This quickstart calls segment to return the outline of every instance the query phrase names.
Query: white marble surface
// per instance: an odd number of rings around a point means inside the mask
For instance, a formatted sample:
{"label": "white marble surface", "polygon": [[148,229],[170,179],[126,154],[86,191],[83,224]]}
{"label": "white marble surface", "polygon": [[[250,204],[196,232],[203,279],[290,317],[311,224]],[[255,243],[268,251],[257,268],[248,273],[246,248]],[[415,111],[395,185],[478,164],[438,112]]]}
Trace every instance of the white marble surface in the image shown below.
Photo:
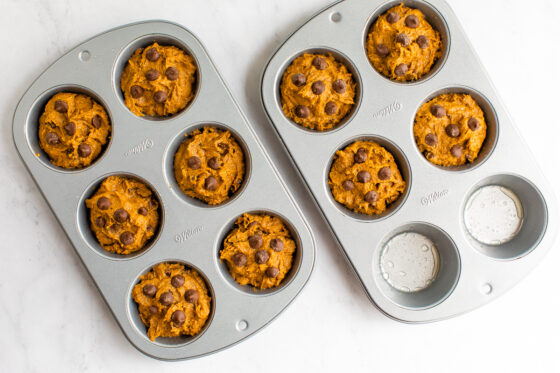
{"label": "white marble surface", "polygon": [[[454,319],[429,325],[405,325],[387,319],[370,304],[313,208],[307,211],[318,241],[318,255],[314,273],[304,292],[276,321],[249,340],[220,353],[192,361],[165,363],[143,356],[126,341],[15,152],[11,137],[11,119],[17,101],[34,78],[60,55],[82,41],[107,29],[135,21],[159,18],[174,21],[189,27],[204,43],[239,102],[277,159],[283,172],[290,173],[284,154],[273,149],[276,144],[259,103],[258,81],[263,65],[277,45],[307,18],[331,0],[208,0],[190,1],[100,0],[92,1],[2,0],[0,16],[1,66],[0,112],[1,126],[0,149],[0,226],[2,239],[0,265],[0,372],[75,372],[222,371],[302,371],[305,367],[318,371],[418,371],[445,372],[492,371],[497,372],[560,371],[557,337],[560,333],[558,278],[559,250],[552,250],[543,263],[519,286],[486,307]],[[560,2],[553,0],[520,1],[516,0],[450,0],[520,129],[544,169],[555,171],[548,174],[552,183],[558,185],[560,123],[557,115],[560,81],[558,71]],[[299,200],[307,199],[300,185],[294,185]]]}

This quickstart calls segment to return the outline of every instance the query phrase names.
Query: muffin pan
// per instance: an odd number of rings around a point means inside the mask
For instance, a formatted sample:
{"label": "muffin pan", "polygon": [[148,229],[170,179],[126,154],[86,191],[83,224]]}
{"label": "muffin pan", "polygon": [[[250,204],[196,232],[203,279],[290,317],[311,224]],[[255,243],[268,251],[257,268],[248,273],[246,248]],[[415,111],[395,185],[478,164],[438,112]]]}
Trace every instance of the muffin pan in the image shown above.
{"label": "muffin pan", "polygon": [[[445,319],[474,309],[498,297],[526,276],[552,246],[557,228],[557,207],[552,190],[517,131],[458,21],[448,4],[441,0],[425,1],[342,0],[317,14],[287,39],[269,60],[261,81],[263,106],[370,299],[385,315],[404,322],[427,322]],[[286,118],[280,104],[280,79],[291,62],[304,52],[331,53],[353,72],[358,88],[354,111],[334,130],[321,132],[307,130]],[[432,68],[431,72],[413,84],[391,81],[376,71],[367,57],[365,44],[373,21],[398,3],[421,10],[432,25],[443,35],[443,57]],[[430,163],[419,151],[413,136],[414,115],[422,104],[442,93],[470,93],[485,113],[488,129],[486,140],[476,161],[459,167],[441,168]],[[328,184],[328,175],[336,151],[358,140],[373,140],[392,153],[408,186],[404,194],[380,216],[356,214],[335,201]],[[471,196],[481,188],[492,185],[504,187],[518,197],[523,209],[522,225],[514,238],[501,244],[490,245],[477,241],[466,230],[464,214]],[[389,242],[389,246],[403,243],[400,234],[411,233],[407,239],[418,238],[423,250],[415,256],[409,250],[404,257],[392,254],[382,259]],[[429,268],[437,271],[434,278],[426,278],[426,288],[419,287],[417,291],[404,291],[394,285],[416,283],[420,276],[432,275]],[[413,276],[416,282],[386,281],[398,264],[410,272],[400,271],[399,274]],[[438,250],[430,257],[428,243]]]}
{"label": "muffin pan", "polygon": [[[264,327],[284,309],[302,289],[311,274],[315,256],[314,242],[308,226],[296,204],[230,93],[200,41],[186,29],[168,22],[153,21],[129,25],[105,32],[76,47],[51,65],[29,88],[17,106],[13,121],[13,138],[20,156],[86,268],[127,339],[140,351],[154,358],[170,360],[191,358],[211,353],[235,344]],[[197,270],[207,282],[212,300],[212,310],[204,331],[193,337],[159,338],[154,342],[150,341],[131,295],[132,288],[153,265],[167,261],[182,263]],[[128,59],[136,49],[154,42],[178,46],[194,57],[198,68],[196,96],[185,110],[173,116],[164,118],[144,118],[133,115],[124,104],[119,82],[122,71]],[[297,245],[293,268],[279,287],[263,292],[238,285],[218,258],[223,239],[232,228],[236,218],[246,212],[261,212],[279,216],[289,227]],[[113,135],[103,154],[88,168],[69,170],[54,167],[39,146],[37,136],[38,120],[48,99],[62,90],[89,94],[105,107],[111,120]],[[107,252],[99,244],[90,229],[89,213],[84,203],[108,175],[121,175],[136,178],[151,187],[160,203],[160,226],[154,237],[144,249],[129,255],[118,255]],[[225,203],[213,207],[185,196],[176,184],[173,174],[173,157],[184,136],[204,125],[211,125],[230,130],[244,150],[247,167],[244,181],[240,190]]]}

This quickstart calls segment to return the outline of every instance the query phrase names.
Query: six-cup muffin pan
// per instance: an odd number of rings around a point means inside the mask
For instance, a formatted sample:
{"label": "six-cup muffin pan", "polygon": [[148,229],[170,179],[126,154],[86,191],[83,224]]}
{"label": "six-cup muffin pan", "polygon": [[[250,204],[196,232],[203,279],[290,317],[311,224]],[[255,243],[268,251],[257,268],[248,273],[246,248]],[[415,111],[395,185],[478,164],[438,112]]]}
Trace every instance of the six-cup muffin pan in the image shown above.
{"label": "six-cup muffin pan", "polygon": [[[13,121],[13,137],[18,152],[128,340],[140,351],[155,358],[169,360],[190,358],[211,353],[237,343],[265,326],[283,310],[303,288],[312,271],[315,255],[314,241],[308,226],[296,204],[230,93],[200,41],[186,29],[168,22],[154,21],[129,25],[105,32],[77,46],[54,63],[31,85],[18,104]],[[212,300],[211,314],[203,330],[193,337],[159,338],[154,342],[149,340],[130,292],[141,276],[160,262],[178,262],[197,270],[207,282]],[[195,98],[183,112],[166,118],[137,117],[124,105],[120,84],[121,73],[127,61],[136,49],[154,43],[177,46],[194,57],[198,69]],[[154,239],[141,251],[128,255],[111,254],[100,246],[90,229],[89,214],[84,202],[110,174],[136,178],[151,187],[160,203],[160,225]],[[109,114],[112,127],[111,139],[103,154],[90,166],[82,169],[68,170],[53,166],[39,146],[37,135],[39,118],[47,101],[56,93],[62,91],[85,93],[101,104]],[[264,213],[280,217],[290,230],[297,246],[293,267],[279,287],[262,291],[237,284],[219,258],[219,252],[224,238],[232,228],[237,217],[247,212]],[[226,202],[217,206],[210,206],[186,196],[178,187],[173,174],[173,158],[178,147],[187,134],[205,125],[230,130],[245,152],[246,174],[242,187]]]}
{"label": "six-cup muffin pan", "polygon": [[[406,322],[426,322],[448,318],[479,307],[507,291],[525,276],[552,246],[557,227],[557,209],[553,193],[511,120],[452,10],[443,0],[419,1],[345,0],[332,5],[314,16],[286,40],[269,60],[262,78],[262,101],[266,112],[309,188],[348,261],[372,302],[389,317]],[[353,74],[358,88],[354,109],[338,127],[331,131],[319,132],[308,130],[289,120],[283,113],[279,87],[284,72],[293,60],[305,52],[330,53],[346,65]],[[443,42],[443,56],[434,66],[428,75],[413,83],[400,83],[389,80],[374,69],[367,57],[365,44],[371,26],[379,16],[400,3],[421,10],[431,24],[440,32]],[[469,93],[484,111],[488,127],[487,137],[478,158],[472,163],[460,167],[444,168],[431,164],[417,148],[413,134],[413,125],[416,112],[422,104],[443,93]],[[383,214],[374,216],[356,214],[334,200],[328,184],[328,175],[335,152],[358,140],[371,140],[383,146],[393,154],[407,184],[406,192]],[[514,193],[522,205],[523,219],[517,235],[507,242],[486,244],[476,240],[466,230],[464,215],[470,197],[485,186],[501,186]],[[405,291],[390,285],[381,266],[382,254],[390,239],[405,233],[420,234],[429,239],[437,247],[439,272],[425,289],[417,291]],[[416,259],[417,273],[400,271],[400,275],[415,276],[424,269],[421,257],[400,258],[409,269]]]}

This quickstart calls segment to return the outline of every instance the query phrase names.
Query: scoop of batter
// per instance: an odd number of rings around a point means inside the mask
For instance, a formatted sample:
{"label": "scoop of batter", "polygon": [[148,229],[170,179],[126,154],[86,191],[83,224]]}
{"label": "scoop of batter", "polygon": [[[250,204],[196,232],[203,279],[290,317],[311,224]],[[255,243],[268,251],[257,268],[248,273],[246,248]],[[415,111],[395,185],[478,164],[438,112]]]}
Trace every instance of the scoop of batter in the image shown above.
{"label": "scoop of batter", "polygon": [[406,183],[403,179],[399,169],[391,153],[381,146],[371,141],[357,141],[342,150],[337,151],[329,175],[329,185],[335,200],[355,212],[368,215],[381,214],[387,209],[388,205],[395,201],[406,190]]}
{"label": "scoop of batter", "polygon": [[177,113],[185,108],[194,97],[194,92],[197,68],[193,58],[180,49],[173,46],[162,46],[157,43],[153,44],[143,49],[138,49],[129,60],[121,77],[121,88],[124,95],[125,105],[137,116],[165,116]]}
{"label": "scoop of batter", "polygon": [[442,56],[442,43],[440,34],[429,23],[421,11],[417,9],[412,9],[401,4],[390,9],[384,14],[379,17],[370,30],[366,44],[368,58],[378,72],[391,79],[402,82],[418,80],[430,71],[435,62]]}
{"label": "scoop of batter", "polygon": [[244,153],[229,131],[205,126],[202,130],[195,130],[180,146],[174,158],[174,170],[176,181],[183,192],[189,196],[204,201],[210,205],[216,205],[225,202],[241,186],[245,172]]}
{"label": "scoop of batter", "polygon": [[153,267],[151,271],[140,277],[140,282],[133,287],[132,296],[137,305],[141,319],[148,329],[147,334],[150,340],[154,341],[159,337],[175,337],[183,335],[193,336],[199,333],[205,325],[210,313],[211,301],[205,281],[194,269],[186,269],[184,265],[176,263],[161,263]]}
{"label": "scoop of batter", "polygon": [[220,259],[225,261],[233,278],[241,285],[249,284],[260,290],[278,286],[292,267],[293,256],[296,249],[296,245],[288,230],[279,218],[267,215],[245,214],[237,219],[235,228],[231,231],[225,239],[223,248],[220,252]]}
{"label": "scoop of batter", "polygon": [[304,127],[319,131],[330,130],[345,118],[353,106],[356,86],[352,75],[343,64],[335,60],[332,55],[312,54],[306,53],[294,60],[284,73],[280,87],[283,112],[290,119]]}
{"label": "scoop of batter", "polygon": [[69,169],[80,168],[90,165],[100,154],[108,140],[111,130],[109,118],[104,108],[90,97],[83,94],[61,92],[54,95],[47,103],[39,121],[39,129],[38,133],[40,146],[48,155],[52,163],[57,166]]}
{"label": "scoop of batter", "polygon": [[477,157],[486,137],[487,126],[483,111],[472,97],[467,94],[445,94],[435,98],[421,106],[416,115],[413,129],[415,140],[419,149],[431,163],[445,167],[462,165],[468,162],[473,162]]}
{"label": "scoop of batter", "polygon": [[91,228],[102,247],[107,251],[119,254],[130,254],[143,248],[148,240],[153,237],[159,224],[158,203],[149,187],[143,183],[131,178],[116,176],[110,176],[104,180],[93,196],[85,201],[90,213]]}

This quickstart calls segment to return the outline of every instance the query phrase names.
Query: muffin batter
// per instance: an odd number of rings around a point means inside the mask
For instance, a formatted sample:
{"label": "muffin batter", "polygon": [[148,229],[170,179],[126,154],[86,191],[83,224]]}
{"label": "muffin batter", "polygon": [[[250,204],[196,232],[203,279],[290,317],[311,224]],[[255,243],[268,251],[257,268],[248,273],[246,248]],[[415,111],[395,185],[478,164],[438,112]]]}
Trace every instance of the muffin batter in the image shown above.
{"label": "muffin batter", "polygon": [[186,269],[184,265],[176,263],[161,263],[153,267],[151,271],[140,277],[140,282],[133,288],[132,297],[138,305],[138,309],[141,319],[148,329],[147,334],[150,340],[154,341],[159,337],[175,337],[183,335],[193,336],[199,333],[205,325],[210,313],[211,301],[206,284],[202,277],[193,269]]}
{"label": "muffin batter", "polygon": [[111,130],[109,118],[104,108],[90,97],[83,94],[61,92],[54,95],[47,103],[39,121],[39,129],[38,133],[40,146],[48,155],[52,163],[56,166],[69,169],[86,167],[92,163],[99,155],[108,141]]}
{"label": "muffin batter", "polygon": [[225,239],[223,248],[220,252],[220,259],[225,261],[233,278],[241,285],[249,284],[261,290],[278,286],[292,267],[293,256],[296,249],[296,245],[288,230],[279,218],[266,215],[245,214],[237,219],[236,226]]}
{"label": "muffin batter", "polygon": [[294,60],[284,73],[280,87],[282,107],[285,115],[290,119],[304,127],[319,131],[330,130],[346,117],[353,106],[356,86],[352,75],[342,63],[336,61],[332,55],[312,54],[304,54]]}
{"label": "muffin batter", "polygon": [[445,94],[435,98],[421,106],[415,117],[414,130],[414,137],[419,149],[432,164],[446,167],[463,165],[467,162],[473,162],[477,157],[486,137],[487,126],[483,111],[471,96],[467,94]]}
{"label": "muffin batter", "polygon": [[204,127],[202,131],[196,130],[181,144],[174,158],[174,170],[176,181],[183,192],[191,197],[199,199],[211,205],[221,204],[228,199],[240,186],[243,180],[245,172],[244,153],[229,131],[219,129],[211,127]]}
{"label": "muffin batter", "polygon": [[102,182],[100,186],[93,196],[85,201],[86,205],[90,211],[91,228],[102,247],[107,251],[119,254],[129,254],[142,249],[148,240],[153,237],[159,224],[158,204],[151,190],[143,183],[131,178],[116,176],[110,176]]}
{"label": "muffin batter", "polygon": [[186,107],[193,98],[194,94],[197,67],[193,58],[180,49],[173,46],[162,46],[157,43],[153,44],[143,49],[138,49],[129,60],[121,78],[121,88],[124,94],[125,104],[136,116],[165,116],[177,113]]}
{"label": "muffin batter", "polygon": [[401,4],[390,9],[376,20],[370,31],[366,45],[368,58],[378,72],[391,79],[401,82],[418,80],[430,71],[435,62],[442,56],[442,43],[440,34],[429,23],[425,18],[422,12],[416,9],[411,9]]}
{"label": "muffin batter", "polygon": [[335,200],[355,212],[368,215],[381,214],[386,210],[388,205],[396,200],[406,190],[406,184],[391,153],[381,146],[371,141],[357,141],[344,149],[337,151],[329,175],[329,185]]}

